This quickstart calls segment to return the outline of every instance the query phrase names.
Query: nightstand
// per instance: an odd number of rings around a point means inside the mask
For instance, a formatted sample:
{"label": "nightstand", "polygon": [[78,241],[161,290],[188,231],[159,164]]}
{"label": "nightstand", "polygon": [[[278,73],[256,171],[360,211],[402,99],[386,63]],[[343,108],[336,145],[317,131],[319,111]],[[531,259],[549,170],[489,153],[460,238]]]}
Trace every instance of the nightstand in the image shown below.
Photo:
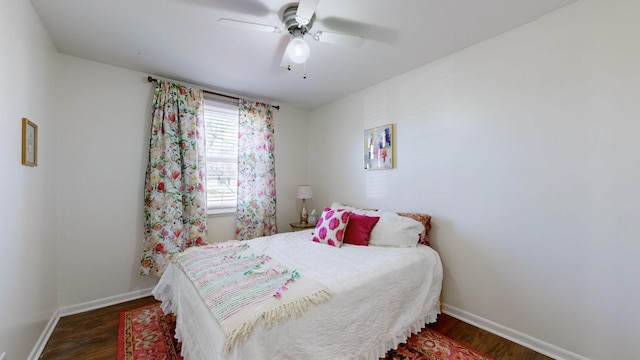
{"label": "nightstand", "polygon": [[298,223],[290,223],[290,225],[292,229],[292,231],[300,231],[302,230],[315,228],[315,224],[311,224],[307,223],[306,224]]}

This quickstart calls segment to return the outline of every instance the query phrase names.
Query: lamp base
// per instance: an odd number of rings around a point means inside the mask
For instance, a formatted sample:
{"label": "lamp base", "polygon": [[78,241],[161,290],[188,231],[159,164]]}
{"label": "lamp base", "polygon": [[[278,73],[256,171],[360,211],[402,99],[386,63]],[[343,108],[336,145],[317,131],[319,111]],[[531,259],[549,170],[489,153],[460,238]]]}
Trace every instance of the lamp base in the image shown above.
{"label": "lamp base", "polygon": [[303,224],[307,224],[308,222],[308,215],[306,207],[306,199],[302,199],[302,208],[300,216],[300,223]]}

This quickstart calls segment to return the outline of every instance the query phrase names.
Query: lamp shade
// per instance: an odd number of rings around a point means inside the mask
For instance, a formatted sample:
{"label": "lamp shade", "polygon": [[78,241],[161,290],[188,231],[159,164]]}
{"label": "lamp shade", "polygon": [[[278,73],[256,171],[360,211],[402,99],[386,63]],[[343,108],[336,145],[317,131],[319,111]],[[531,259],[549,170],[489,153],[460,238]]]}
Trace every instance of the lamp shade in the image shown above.
{"label": "lamp shade", "polygon": [[296,197],[299,199],[307,199],[312,198],[312,193],[311,186],[307,185],[299,185],[297,188],[297,193]]}
{"label": "lamp shade", "polygon": [[292,35],[291,39],[286,49],[286,53],[290,60],[295,63],[300,64],[306,62],[310,55],[310,47],[303,38],[302,34],[298,31],[294,31]]}

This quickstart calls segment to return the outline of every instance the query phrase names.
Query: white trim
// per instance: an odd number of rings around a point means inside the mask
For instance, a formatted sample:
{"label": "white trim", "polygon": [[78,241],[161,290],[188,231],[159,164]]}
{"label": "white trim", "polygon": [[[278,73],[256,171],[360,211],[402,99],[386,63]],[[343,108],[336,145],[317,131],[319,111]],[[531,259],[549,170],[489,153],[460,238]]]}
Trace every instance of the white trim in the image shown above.
{"label": "white trim", "polygon": [[37,360],[41,356],[44,349],[60,318],[64,316],[72,315],[97,309],[145,297],[151,295],[152,288],[148,288],[110,297],[61,308],[55,311],[42,333],[32,350],[28,358],[30,360]]}
{"label": "white trim", "polygon": [[60,317],[65,316],[72,315],[89,311],[113,305],[145,297],[151,295],[152,288],[148,288],[106,298],[65,307],[59,309]]}
{"label": "white trim", "polygon": [[43,351],[45,346],[54,330],[60,318],[59,310],[56,310],[44,329],[35,345],[27,359],[31,360],[35,360],[39,359]]}
{"label": "white trim", "polygon": [[443,304],[443,312],[458,319],[509,340],[529,348],[542,354],[558,360],[591,360],[588,358],[580,355],[541,340],[526,334],[499,324],[463,310],[447,304]]}

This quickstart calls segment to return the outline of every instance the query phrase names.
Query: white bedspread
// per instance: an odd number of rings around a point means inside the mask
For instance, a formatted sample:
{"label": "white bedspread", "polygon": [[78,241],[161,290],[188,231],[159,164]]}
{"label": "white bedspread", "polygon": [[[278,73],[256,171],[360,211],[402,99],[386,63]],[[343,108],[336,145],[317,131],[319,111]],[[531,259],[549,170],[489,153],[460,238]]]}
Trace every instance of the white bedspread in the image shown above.
{"label": "white bedspread", "polygon": [[301,232],[285,233],[249,241],[250,246],[272,257],[282,265],[299,271],[301,277],[307,276],[321,282],[334,292],[332,299],[324,304],[310,308],[302,317],[285,320],[268,329],[258,325],[247,341],[239,345],[227,356],[223,355],[224,334],[187,277],[176,267],[170,265],[152,294],[162,302],[164,311],[177,314],[177,336],[182,342],[182,353],[186,360],[231,359],[366,359],[377,360],[427,323],[435,321],[440,307],[439,301],[442,279],[442,266],[438,254],[431,248],[421,245],[416,248],[365,247],[346,244],[339,248],[311,242],[311,230]]}

